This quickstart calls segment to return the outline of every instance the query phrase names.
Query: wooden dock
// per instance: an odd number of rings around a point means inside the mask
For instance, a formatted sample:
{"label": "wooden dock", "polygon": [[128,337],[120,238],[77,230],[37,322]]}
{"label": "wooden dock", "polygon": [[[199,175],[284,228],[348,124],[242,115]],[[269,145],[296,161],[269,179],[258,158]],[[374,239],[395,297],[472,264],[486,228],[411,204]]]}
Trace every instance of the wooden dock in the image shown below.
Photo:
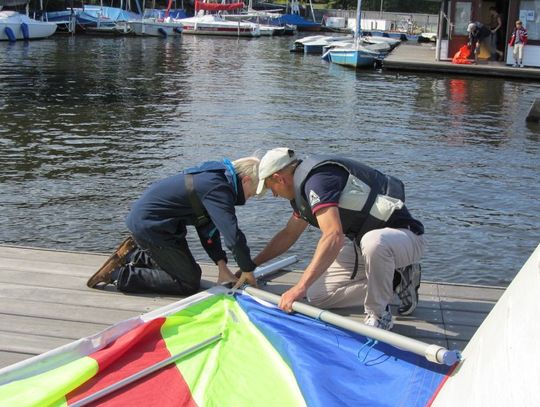
{"label": "wooden dock", "polygon": [[429,72],[459,74],[479,76],[490,76],[516,79],[535,80],[540,80],[540,69],[536,68],[517,68],[509,66],[502,62],[480,62],[477,64],[454,64],[450,61],[436,61],[436,52],[434,46],[429,44],[411,44],[403,43],[397,47],[383,60],[382,65],[384,70],[410,71],[413,72]]}
{"label": "wooden dock", "polygon": [[[60,251],[0,245],[0,368],[42,353],[78,339],[98,332],[115,323],[177,301],[180,297],[149,295],[128,295],[117,292],[111,285],[105,290],[88,289],[85,284],[88,278],[108,257],[103,254]],[[433,283],[423,281],[420,291],[420,302],[414,314],[408,317],[396,317],[394,332],[453,349],[463,349],[503,292],[505,288]],[[259,287],[280,295],[297,281],[302,271],[294,270],[273,275],[271,280],[262,282]],[[207,264],[203,267],[203,283],[208,287],[216,280],[217,272],[213,265]],[[363,308],[334,310],[355,320],[363,321]]]}

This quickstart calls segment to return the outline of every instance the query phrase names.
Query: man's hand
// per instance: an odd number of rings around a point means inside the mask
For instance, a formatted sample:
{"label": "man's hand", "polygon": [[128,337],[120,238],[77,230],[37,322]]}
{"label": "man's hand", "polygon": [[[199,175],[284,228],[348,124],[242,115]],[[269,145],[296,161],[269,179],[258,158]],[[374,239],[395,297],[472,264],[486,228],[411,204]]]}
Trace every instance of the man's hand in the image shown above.
{"label": "man's hand", "polygon": [[295,285],[290,289],[283,294],[280,299],[279,308],[288,313],[292,312],[292,306],[293,302],[299,299],[303,299],[306,294],[306,289],[303,288],[297,285]]}
{"label": "man's hand", "polygon": [[248,284],[253,287],[257,289],[257,282],[254,276],[254,272],[242,272],[237,282],[233,288],[233,289],[237,289],[242,287],[244,284]]}

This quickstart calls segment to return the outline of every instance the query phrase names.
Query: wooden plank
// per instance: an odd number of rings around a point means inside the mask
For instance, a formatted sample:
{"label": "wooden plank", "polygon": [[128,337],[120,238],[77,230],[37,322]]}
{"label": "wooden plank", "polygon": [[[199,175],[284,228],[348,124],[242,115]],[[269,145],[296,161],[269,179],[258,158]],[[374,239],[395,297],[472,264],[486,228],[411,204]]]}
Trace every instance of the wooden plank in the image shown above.
{"label": "wooden plank", "polygon": [[101,253],[77,252],[37,248],[32,248],[13,246],[0,245],[0,258],[5,259],[9,259],[37,261],[45,263],[62,263],[74,266],[93,264],[100,265],[111,254]]}
{"label": "wooden plank", "polygon": [[268,276],[268,278],[260,279],[259,284],[263,285],[271,281],[278,282],[282,284],[290,285],[292,286],[298,282],[302,275],[303,271],[299,270],[284,270]]}
{"label": "wooden plank", "polygon": [[37,335],[7,332],[0,331],[0,351],[6,352],[21,353],[32,355],[37,355],[72,342],[71,339]]}
{"label": "wooden plank", "polygon": [[394,332],[413,338],[425,338],[446,339],[446,333],[444,325],[440,324],[436,324],[418,320],[408,320],[396,318],[393,331]]}
{"label": "wooden plank", "polygon": [[487,317],[488,313],[476,312],[461,311],[457,311],[451,310],[452,311],[443,310],[442,313],[445,324],[454,325],[463,325],[475,327],[479,327],[486,317]]}
{"label": "wooden plank", "polygon": [[105,329],[110,325],[102,323],[99,324],[76,321],[67,321],[60,319],[39,318],[20,315],[16,315],[0,314],[0,330],[5,333],[16,333],[37,335],[51,337],[65,338],[75,340],[95,333]]}
{"label": "wooden plank", "polygon": [[[43,273],[66,276],[76,276],[85,278],[85,281],[99,269],[106,259],[104,256],[101,261],[79,265],[75,265],[59,261],[57,262],[46,262],[38,260],[18,259],[2,259],[2,263],[0,266],[0,276],[4,271],[11,272],[26,272]],[[204,276],[217,277],[217,267],[204,263],[200,263],[201,268]]]}
{"label": "wooden plank", "polygon": [[12,352],[0,351],[0,368],[2,368],[27,359],[36,355],[32,354]]}
{"label": "wooden plank", "polygon": [[[56,274],[52,274],[44,272],[27,271],[23,272],[7,270],[0,268],[0,284],[11,284],[23,286],[58,288],[69,290],[77,290],[83,292],[101,292],[105,291],[101,288],[91,290],[86,285],[88,275],[83,277],[65,275],[60,277]],[[207,275],[203,285],[207,288],[214,286],[217,279],[217,275]],[[104,290],[108,292],[117,292],[116,288],[111,284]],[[163,296],[163,298],[179,299],[183,296]],[[155,294],[146,294],[147,297],[155,297]],[[3,290],[0,287],[0,296]]]}
{"label": "wooden plank", "polygon": [[457,340],[469,341],[472,337],[476,331],[478,327],[476,326],[459,325],[449,324],[445,324],[445,332],[446,336],[450,339]]}
{"label": "wooden plank", "polygon": [[97,290],[87,288],[83,296],[79,290],[73,290],[57,288],[28,286],[5,283],[0,284],[0,298],[8,298],[16,300],[20,298],[31,298],[35,301],[39,301],[45,303],[51,303],[77,305],[93,307],[97,309],[109,308],[138,312],[148,312],[162,306],[167,305],[179,299],[179,298],[155,296],[151,294],[138,294],[124,295],[109,287],[104,290]]}
{"label": "wooden plank", "polygon": [[504,288],[500,287],[471,286],[461,285],[439,284],[439,296],[441,297],[461,299],[489,301],[496,302],[504,292]]}
{"label": "wooden plank", "polygon": [[91,307],[85,306],[54,303],[46,303],[38,301],[23,299],[12,300],[0,297],[0,309],[3,314],[26,316],[38,318],[59,319],[66,321],[77,321],[90,323],[111,325],[138,315],[143,312],[126,311],[112,308],[98,309]]}
{"label": "wooden plank", "polygon": [[0,283],[12,284],[28,286],[46,287],[55,288],[60,287],[64,289],[77,290],[87,290],[86,281],[91,274],[86,274],[82,277],[77,275],[60,275],[52,273],[36,271],[22,271],[6,269],[0,267]]}
{"label": "wooden plank", "polygon": [[441,297],[440,302],[440,306],[442,310],[455,311],[473,312],[484,313],[489,313],[494,306],[496,302],[487,302],[480,299],[474,300],[468,300],[451,298],[445,297]]}
{"label": "wooden plank", "polygon": [[438,284],[432,282],[422,281],[419,290],[419,298],[421,299],[425,297],[430,298],[438,298],[439,296],[438,288]]}
{"label": "wooden plank", "polygon": [[84,265],[73,265],[68,263],[58,262],[43,262],[39,260],[15,259],[2,259],[2,263],[0,266],[0,272],[9,271],[23,273],[29,272],[40,273],[45,273],[60,276],[76,276],[83,277],[87,279],[101,266],[102,262],[100,262],[95,265],[88,264]]}

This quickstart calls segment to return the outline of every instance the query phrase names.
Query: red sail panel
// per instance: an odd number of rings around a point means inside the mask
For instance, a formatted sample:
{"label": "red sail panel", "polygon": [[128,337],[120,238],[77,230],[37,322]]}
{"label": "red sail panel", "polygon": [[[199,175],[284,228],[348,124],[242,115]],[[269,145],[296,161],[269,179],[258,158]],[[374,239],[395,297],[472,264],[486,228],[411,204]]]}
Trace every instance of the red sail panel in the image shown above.
{"label": "red sail panel", "polygon": [[205,3],[200,1],[196,1],[195,6],[195,10],[218,11],[226,11],[233,10],[246,7],[243,2],[239,2],[226,4],[210,3]]}
{"label": "red sail panel", "polygon": [[[161,335],[161,328],[166,318],[158,318],[137,327],[128,333],[122,336],[109,346],[89,356],[93,358],[98,362],[99,368],[98,374],[83,385],[67,396],[68,405],[161,361],[171,356]],[[170,365],[99,400],[99,406],[135,406],[139,405],[160,407],[177,406],[195,407],[196,403],[192,400],[190,389],[174,363]]]}

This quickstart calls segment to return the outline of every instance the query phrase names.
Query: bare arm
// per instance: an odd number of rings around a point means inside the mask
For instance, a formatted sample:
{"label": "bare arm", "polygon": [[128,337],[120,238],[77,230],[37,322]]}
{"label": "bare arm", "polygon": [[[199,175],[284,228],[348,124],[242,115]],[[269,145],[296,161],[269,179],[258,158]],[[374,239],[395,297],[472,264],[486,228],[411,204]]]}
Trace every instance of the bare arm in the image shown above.
{"label": "bare arm", "polygon": [[500,16],[501,15],[497,16],[497,26],[491,31],[494,33],[500,29],[502,25],[502,21]]}
{"label": "bare arm", "polygon": [[344,243],[344,237],[338,207],[329,207],[319,210],[316,215],[322,234],[313,257],[298,283],[282,295],[279,307],[287,312],[291,312],[293,302],[304,297],[308,289],[328,268],[337,257]]}
{"label": "bare arm", "polygon": [[296,242],[307,226],[307,222],[301,219],[291,216],[285,227],[274,236],[266,246],[254,259],[254,263],[258,266],[284,253]]}
{"label": "bare arm", "polygon": [[[274,236],[266,246],[253,260],[257,266],[262,264],[280,255],[288,250],[298,239],[307,226],[307,222],[301,219],[291,216],[285,227]],[[240,288],[246,283],[256,288],[257,284],[252,272],[242,272],[236,274],[238,280],[236,284],[233,288]]]}

